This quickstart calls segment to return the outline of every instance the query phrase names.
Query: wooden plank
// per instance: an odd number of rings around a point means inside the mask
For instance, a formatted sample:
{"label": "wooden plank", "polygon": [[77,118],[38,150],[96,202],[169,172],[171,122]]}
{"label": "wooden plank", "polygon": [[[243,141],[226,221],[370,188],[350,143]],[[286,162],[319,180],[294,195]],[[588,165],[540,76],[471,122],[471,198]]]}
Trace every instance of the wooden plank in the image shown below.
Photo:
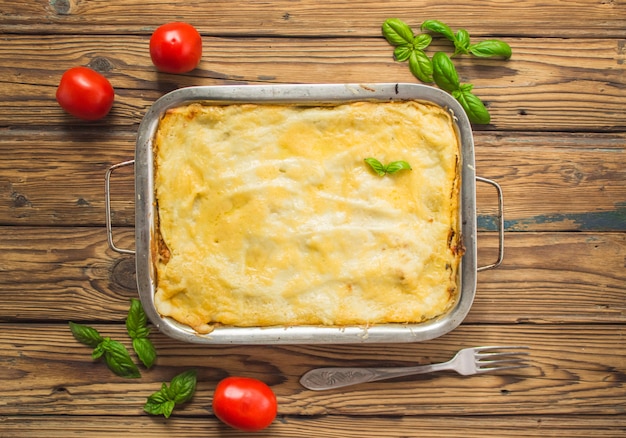
{"label": "wooden plank", "polygon": [[[524,233],[507,233],[505,237],[505,256],[503,264],[496,269],[479,273],[477,293],[467,321],[490,323],[505,323],[514,321],[520,323],[567,323],[575,321],[584,314],[600,324],[612,320],[624,322],[626,318],[626,271],[624,267],[626,260],[626,233]],[[495,259],[495,235],[483,238],[480,234],[478,239],[479,255],[479,264],[485,264]]]}
{"label": "wooden plank", "polygon": [[[95,129],[54,131],[37,130],[15,131],[0,130],[0,150],[4,158],[0,162],[0,224],[62,225],[104,225],[105,215],[104,179],[106,170],[112,165],[134,158],[135,133],[113,131],[104,126]],[[112,217],[116,224],[134,225],[134,170],[132,166],[115,172],[111,181]]]}
{"label": "wooden plank", "polygon": [[[311,418],[306,417],[280,416],[265,432],[245,434],[251,437],[264,436],[298,438],[308,438],[312,436],[323,438],[362,438],[367,435],[385,438],[424,436],[446,438],[456,438],[460,436],[469,438],[552,437],[587,438],[620,437],[626,432],[626,416],[614,416],[594,415],[566,417],[538,415],[528,416],[448,417],[426,415],[398,417],[350,417],[334,415]],[[146,416],[128,417],[89,416],[25,416],[6,416],[0,419],[4,437],[38,438],[44,436],[51,438],[83,437],[87,434],[93,438],[109,438],[113,435],[153,438],[171,438],[173,430],[179,438],[235,437],[241,436],[240,432],[228,428],[209,415],[194,418],[173,416],[166,420]]]}
{"label": "wooden plank", "polygon": [[[148,108],[158,97],[176,88],[195,85],[278,83],[417,82],[405,63],[394,62],[392,48],[384,39],[332,38],[325,39],[269,38],[205,38],[204,56],[199,68],[188,75],[157,74],[149,58],[147,37],[81,36],[35,36],[9,35],[0,49],[0,90],[4,98],[0,105],[0,126],[22,127],[33,126],[51,126],[55,129],[70,129],[77,126],[136,127]],[[472,82],[477,95],[484,100],[492,115],[492,124],[474,129],[522,130],[526,132],[539,130],[578,131],[623,131],[626,126],[626,74],[625,51],[619,48],[619,41],[608,39],[575,40],[538,38],[526,39],[510,38],[514,54],[512,60],[458,58],[457,65],[462,82]],[[90,124],[80,122],[64,113],[53,97],[63,71],[75,65],[88,65],[105,73],[116,90],[116,101],[110,115],[104,120]],[[447,44],[438,41],[431,50],[451,50]],[[573,57],[572,45],[577,47]]]}
{"label": "wooden plank", "polygon": [[[556,136],[518,132],[507,134],[476,132],[476,174],[496,180],[503,187],[506,229],[510,231],[626,231],[626,134],[565,134]],[[0,130],[0,152],[4,158],[0,162],[0,223],[26,225],[79,225],[102,226],[104,222],[104,175],[108,166],[134,158],[135,132],[110,130],[103,125],[93,129],[53,131],[19,130]],[[112,218],[116,225],[134,225],[134,199],[133,166],[114,172],[112,180]],[[496,227],[495,215],[496,193],[489,185],[477,184],[478,223],[481,230],[495,231]]]}
{"label": "wooden plank", "polygon": [[[470,323],[589,323],[626,323],[626,272],[623,267],[626,256],[626,233],[507,233],[505,240],[505,259],[503,265],[496,269],[479,273],[476,299],[466,321]],[[108,249],[104,228],[1,227],[0,232],[0,251],[3,255],[0,288],[3,292],[3,302],[0,308],[0,321],[62,321],[74,318],[90,321],[123,321],[131,298],[136,296],[134,258],[120,255]],[[497,242],[495,235],[481,233],[478,238],[479,264],[484,265],[494,261]],[[133,248],[133,229],[115,229],[116,242],[120,247]]]}
{"label": "wooden plank", "polygon": [[147,10],[145,3],[138,0],[94,0],[87,2],[72,0],[29,0],[4,4],[0,32],[113,33],[148,33],[161,24],[175,19],[190,21],[204,33],[214,35],[299,35],[376,36],[380,34],[380,26],[385,19],[394,16],[405,20],[417,28],[424,19],[437,19],[446,22],[455,28],[462,27],[469,29],[471,34],[511,35],[571,37],[606,35],[612,37],[625,38],[626,14],[622,2],[585,0],[550,2],[539,2],[531,0],[497,0],[474,2],[452,1],[444,3],[397,0],[382,2],[371,0],[345,1],[322,1],[304,0],[296,2],[286,0],[242,2],[235,7],[223,2],[213,2],[209,5],[200,0],[189,0],[183,3],[160,4]]}
{"label": "wooden plank", "polygon": [[[113,375],[102,362],[92,363],[91,349],[74,340],[66,324],[2,324],[0,332],[0,372],[3,382],[3,415],[77,415],[116,416],[141,415],[147,397],[175,375],[192,367],[199,373],[197,391],[192,401],[177,411],[177,416],[208,416],[211,400],[216,383],[227,375],[242,375],[260,379],[269,384],[277,395],[280,415],[418,416],[423,415],[451,416],[500,415],[620,415],[626,408],[625,366],[626,352],[622,341],[626,333],[626,326],[606,324],[549,326],[535,325],[465,325],[438,339],[421,343],[372,345],[244,346],[207,346],[180,343],[155,332],[151,335],[158,353],[157,364],[138,379],[126,379]],[[521,344],[530,346],[531,368],[465,377],[449,372],[409,377],[320,392],[306,390],[297,383],[301,375],[311,368],[322,366],[404,365],[446,361],[461,347],[496,344]],[[118,340],[130,348],[124,324],[93,325],[101,334]]]}
{"label": "wooden plank", "polygon": [[[493,179],[503,188],[505,227],[507,231],[592,230],[624,231],[626,226],[626,138],[623,134],[609,135],[556,135],[520,133],[500,134],[477,133],[475,137],[476,169],[477,175]],[[480,229],[495,230],[495,191],[485,184],[477,184],[478,221]]]}

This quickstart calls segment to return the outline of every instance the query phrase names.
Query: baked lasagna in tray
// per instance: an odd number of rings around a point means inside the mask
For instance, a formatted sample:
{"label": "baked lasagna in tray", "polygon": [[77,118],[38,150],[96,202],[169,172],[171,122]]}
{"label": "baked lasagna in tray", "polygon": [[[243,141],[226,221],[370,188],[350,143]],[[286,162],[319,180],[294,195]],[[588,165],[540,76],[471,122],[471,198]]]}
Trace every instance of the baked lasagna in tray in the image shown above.
{"label": "baked lasagna in tray", "polygon": [[[451,115],[438,105],[416,101],[372,102],[363,101],[330,105],[255,104],[222,104],[194,103],[170,109],[161,117],[154,139],[154,185],[157,215],[155,269],[156,284],[155,305],[158,312],[205,334],[217,326],[252,327],[287,326],[369,326],[393,323],[418,323],[445,314],[456,302],[459,285],[459,266],[463,251],[459,228],[460,146]],[[383,164],[402,160],[412,168],[379,176],[364,160],[373,157]]]}

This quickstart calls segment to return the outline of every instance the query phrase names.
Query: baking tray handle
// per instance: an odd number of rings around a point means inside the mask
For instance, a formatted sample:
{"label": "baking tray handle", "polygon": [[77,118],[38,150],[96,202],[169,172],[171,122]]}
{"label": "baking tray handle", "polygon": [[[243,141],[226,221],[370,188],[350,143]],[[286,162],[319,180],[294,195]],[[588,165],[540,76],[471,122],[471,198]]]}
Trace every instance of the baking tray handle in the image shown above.
{"label": "baking tray handle", "polygon": [[124,254],[130,254],[134,255],[136,251],[117,247],[113,240],[113,236],[111,215],[110,194],[110,180],[113,172],[117,169],[135,164],[135,160],[130,160],[116,164],[108,168],[105,177],[105,215],[108,244],[110,248],[119,253]]}
{"label": "baking tray handle", "polygon": [[502,190],[499,184],[492,180],[477,176],[476,177],[476,181],[486,183],[492,185],[496,189],[498,197],[498,212],[497,217],[499,241],[498,252],[498,257],[496,261],[488,265],[477,267],[477,272],[495,268],[499,266],[502,263],[504,255],[504,236],[503,195]]}

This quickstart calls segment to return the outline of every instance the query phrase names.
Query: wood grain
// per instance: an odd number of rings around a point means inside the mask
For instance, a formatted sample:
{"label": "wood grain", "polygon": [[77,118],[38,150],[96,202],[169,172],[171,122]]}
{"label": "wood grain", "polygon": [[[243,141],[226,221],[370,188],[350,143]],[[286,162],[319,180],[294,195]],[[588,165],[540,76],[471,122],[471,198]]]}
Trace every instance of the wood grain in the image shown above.
{"label": "wood grain", "polygon": [[[249,436],[344,438],[381,437],[621,437],[626,435],[626,92],[626,7],[620,0],[531,1],[497,0],[444,2],[403,0],[263,1],[24,0],[0,6],[0,146],[0,330],[0,437],[240,437],[212,416],[211,401],[216,382],[227,375],[247,375],[269,382],[279,398],[279,416],[270,429]],[[393,61],[392,48],[381,35],[381,22],[395,15],[417,28],[424,19],[437,19],[470,32],[473,41],[496,37],[510,42],[514,52],[511,60],[455,58],[461,81],[472,82],[491,112],[493,124],[473,127],[478,175],[496,180],[504,188],[505,258],[500,268],[478,273],[476,298],[467,318],[453,332],[425,343],[358,345],[206,346],[178,342],[152,330],[159,357],[156,366],[135,380],[117,378],[70,335],[67,320],[81,321],[130,346],[124,323],[130,298],[137,296],[134,259],[109,250],[104,229],[104,173],[109,166],[133,158],[137,126],[152,103],[167,92],[184,86],[225,84],[417,82],[404,64]],[[459,347],[503,343],[531,345],[532,368],[508,373],[463,377],[450,373],[409,377],[326,392],[306,391],[297,379],[311,367],[334,365],[404,365],[448,360]],[[55,101],[55,91],[63,70],[83,64],[103,73],[115,86],[116,100],[111,115],[99,122],[82,122],[65,114]],[[155,27],[171,20],[191,21],[203,33],[204,55],[199,68],[186,75],[157,74],[149,59],[148,40]],[[194,367],[201,376],[195,398],[167,420],[143,414],[146,397],[179,372]],[[134,247],[133,168],[125,168],[114,175],[112,208],[116,242],[123,248]],[[478,265],[494,261],[497,251],[494,189],[478,183]],[[449,43],[437,37],[429,50],[451,51]]]}
{"label": "wood grain", "polygon": [[[454,438],[461,436],[472,438],[542,437],[596,438],[622,437],[626,429],[626,419],[619,415],[578,415],[566,420],[559,416],[534,415],[530,416],[490,416],[488,426],[477,417],[442,417],[434,415],[420,415],[415,417],[361,416],[357,418],[346,416],[331,416],[306,418],[282,416],[267,431],[245,434],[250,437],[262,437],[270,435],[274,437],[307,438],[314,436],[322,438],[361,438],[369,434],[381,438],[413,437],[418,435],[431,437]],[[170,438],[173,430],[180,436],[191,438],[204,438],[208,436],[239,437],[241,433],[226,427],[210,416],[188,417],[174,416],[167,420],[148,417],[119,417],[97,416],[75,417],[70,423],[64,416],[8,416],[1,419],[4,437],[39,438],[43,436],[50,438],[88,437],[99,438],[109,438],[114,435],[155,438]]]}
{"label": "wood grain", "polygon": [[[529,233],[508,233],[505,240],[505,261],[498,269],[479,273],[476,300],[466,320],[473,323],[560,323],[585,322],[622,323],[626,321],[626,233]],[[0,308],[0,321],[56,321],[69,319],[109,321],[121,321],[125,318],[130,298],[137,296],[133,258],[115,253],[108,248],[104,228],[69,227],[55,228],[0,227],[0,250],[3,255],[3,274],[0,278],[0,288],[3,292],[3,304]],[[497,240],[493,234],[481,233],[478,240],[480,266],[494,260]],[[116,233],[118,246],[133,248],[133,229],[118,229]]]}
{"label": "wood grain", "polygon": [[[113,36],[39,36],[8,35],[8,42],[0,48],[0,92],[5,96],[0,105],[0,126],[27,126],[52,125],[56,129],[75,125],[77,121],[63,112],[54,99],[54,94],[62,73],[74,65],[88,65],[105,74],[116,90],[116,100],[111,113],[105,120],[92,124],[96,126],[136,127],[150,105],[168,91],[185,86],[268,83],[310,83],[417,82],[405,63],[394,62],[392,48],[382,37],[374,39],[340,38],[205,38],[203,59],[199,67],[188,75],[158,74],[149,60],[148,37],[133,36],[120,40]],[[572,40],[549,38],[508,38],[514,53],[512,60],[458,58],[457,65],[462,82],[472,82],[477,95],[487,104],[494,124],[479,129],[542,131],[546,130],[595,132],[624,130],[626,126],[626,75],[625,52],[620,41],[605,39]],[[431,50],[451,50],[447,44],[438,41]]]}
{"label": "wood grain", "polygon": [[[503,187],[504,195],[506,229],[510,231],[626,231],[626,135],[622,133],[610,134],[560,134],[556,136],[518,132],[507,134],[480,132],[475,134],[476,171],[478,175],[493,179]],[[0,224],[99,226],[104,225],[104,175],[108,166],[134,158],[135,133],[108,129],[104,126],[88,130],[36,131],[30,130],[0,130],[0,151],[4,158],[0,162]],[[115,225],[134,225],[134,171],[133,166],[114,172],[112,180],[112,218]],[[478,225],[481,230],[495,231],[496,194],[489,185],[477,184]]]}
{"label": "wood grain", "polygon": [[4,5],[0,31],[34,33],[63,33],[71,29],[72,33],[93,33],[95,28],[100,33],[149,33],[157,26],[176,17],[185,17],[206,34],[235,36],[248,35],[311,36],[325,35],[348,36],[379,36],[382,21],[393,16],[402,18],[417,28],[426,19],[442,20],[455,28],[464,27],[473,35],[489,34],[499,36],[513,35],[566,37],[579,36],[594,37],[600,34],[618,38],[626,37],[626,22],[623,12],[623,5],[618,1],[605,1],[587,0],[540,2],[529,0],[450,1],[443,4],[432,0],[420,2],[417,6],[412,0],[394,0],[382,2],[374,0],[361,0],[348,2],[301,0],[297,2],[286,0],[240,2],[235,8],[230,2],[212,2],[209,7],[201,0],[188,0],[183,3],[144,2],[139,0],[94,0],[86,2],[78,0],[28,0]]}
{"label": "wood grain", "polygon": [[[147,396],[160,388],[160,383],[189,368],[198,370],[198,385],[193,401],[178,411],[179,416],[209,416],[211,400],[216,383],[227,375],[242,375],[262,379],[272,387],[278,398],[280,415],[418,416],[435,414],[439,416],[502,415],[554,415],[577,414],[610,415],[623,414],[626,408],[625,376],[626,352],[614,348],[626,334],[625,326],[608,324],[552,326],[501,325],[497,334],[483,325],[464,325],[437,340],[410,344],[306,346],[207,346],[179,343],[156,333],[151,335],[158,353],[157,363],[152,370],[143,370],[140,379],[123,379],[112,374],[101,361],[92,361],[89,348],[74,340],[66,324],[2,324],[0,332],[0,373],[3,383],[3,415],[108,415],[115,416],[140,415]],[[467,377],[445,372],[360,385],[347,389],[312,392],[300,387],[298,380],[308,369],[320,366],[337,366],[404,365],[444,361],[450,358],[458,348],[483,344],[521,344],[530,346],[531,368]],[[123,324],[95,325],[102,335],[119,340],[130,348]]]}

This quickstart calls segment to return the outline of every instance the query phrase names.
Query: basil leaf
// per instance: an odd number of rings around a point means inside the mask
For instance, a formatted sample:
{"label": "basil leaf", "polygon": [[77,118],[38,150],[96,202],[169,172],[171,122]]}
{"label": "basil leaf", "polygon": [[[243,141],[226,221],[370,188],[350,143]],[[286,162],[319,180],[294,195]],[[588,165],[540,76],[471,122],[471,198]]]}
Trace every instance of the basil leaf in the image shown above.
{"label": "basil leaf", "polygon": [[459,88],[459,91],[464,92],[471,92],[473,88],[473,84],[467,83],[463,83],[465,84],[461,84]]}
{"label": "basil leaf", "polygon": [[157,355],[156,350],[152,342],[147,338],[138,338],[132,340],[133,349],[136,353],[141,362],[143,363],[146,368],[151,368],[156,360]]}
{"label": "basil leaf", "polygon": [[401,170],[412,170],[412,169],[408,162],[404,161],[405,160],[402,160],[398,161],[394,161],[389,163],[386,167],[386,171],[388,174],[392,174],[397,172]]}
{"label": "basil leaf", "polygon": [[161,410],[162,416],[163,414],[165,418],[169,418],[171,415],[175,407],[175,401],[171,400],[167,401],[161,405]]}
{"label": "basil leaf", "polygon": [[433,77],[436,84],[442,89],[450,93],[459,89],[460,85],[459,79],[454,65],[450,58],[444,52],[436,52],[432,59],[433,73]]}
{"label": "basil leaf", "polygon": [[420,81],[428,83],[433,81],[433,67],[432,62],[424,52],[420,50],[418,52],[417,50],[412,52],[409,58],[409,68],[412,74],[420,80]]}
{"label": "basil leaf", "polygon": [[85,345],[95,348],[103,341],[103,337],[99,333],[97,330],[91,327],[71,322],[70,320],[69,325],[70,329],[75,339]]}
{"label": "basil leaf", "polygon": [[483,102],[471,92],[466,90],[459,90],[451,94],[460,102],[460,103],[466,112],[470,121],[477,124],[486,124],[490,123],[490,115]]}
{"label": "basil leaf", "polygon": [[189,370],[178,375],[173,378],[169,386],[165,383],[163,383],[160,390],[149,396],[144,406],[144,411],[153,415],[164,415],[167,419],[171,414],[175,406],[186,402],[190,400],[195,392],[197,379],[197,374],[195,370]]}
{"label": "basil leaf", "polygon": [[364,162],[368,163],[377,174],[379,176],[384,176],[387,174],[392,174],[397,172],[401,170],[411,170],[409,163],[403,160],[395,161],[389,163],[385,166],[378,160],[374,158],[366,158]]}
{"label": "basil leaf", "polygon": [[476,44],[469,46],[469,52],[478,57],[483,57],[500,56],[509,59],[512,55],[512,50],[510,46],[505,42],[498,40],[492,39],[494,40],[488,40],[482,41]]}
{"label": "basil leaf", "polygon": [[105,351],[105,340],[102,341],[104,342],[102,342],[96,346],[92,352],[92,359],[98,359],[104,355]]}
{"label": "basil leaf", "polygon": [[403,21],[396,18],[391,18],[384,21],[382,28],[383,35],[389,43],[395,46],[405,44],[413,44],[414,34],[410,26]]}
{"label": "basil leaf", "polygon": [[157,391],[148,397],[147,401],[144,405],[144,412],[154,415],[164,415],[167,419],[171,414],[175,405],[174,401],[169,399],[166,394],[162,391]]}
{"label": "basil leaf", "polygon": [[464,29],[459,29],[456,34],[454,43],[455,45],[455,50],[454,54],[465,54],[469,53],[468,50],[470,46],[470,36],[468,32]]}
{"label": "basil leaf", "polygon": [[131,339],[142,338],[147,337],[149,333],[149,329],[147,326],[147,317],[139,299],[131,299],[131,304],[126,321],[126,325],[127,331]]}
{"label": "basil leaf", "polygon": [[424,50],[429,46],[432,41],[432,37],[428,34],[420,34],[415,37],[413,41],[413,47],[417,50]]}
{"label": "basil leaf", "polygon": [[197,380],[197,374],[195,370],[189,370],[178,375],[173,378],[170,384],[170,391],[173,395],[174,401],[178,404],[184,403],[190,400],[195,392]]}
{"label": "basil leaf", "polygon": [[453,42],[455,41],[455,37],[453,32],[450,27],[440,21],[436,20],[427,20],[422,23],[421,28],[422,30],[426,30],[437,33],[441,34],[449,40]]}
{"label": "basil leaf", "polygon": [[139,299],[131,299],[131,304],[126,321],[126,325],[127,331],[132,340],[133,349],[142,363],[148,368],[152,367],[156,359],[156,350],[148,337],[150,330],[147,326],[148,319]]}
{"label": "basil leaf", "polygon": [[407,44],[403,44],[403,45],[396,46],[394,50],[394,57],[396,61],[403,62],[409,59],[410,56],[413,51],[413,47]]}
{"label": "basil leaf", "polygon": [[133,378],[140,378],[140,373],[136,365],[132,360],[128,351],[124,345],[117,341],[107,338],[102,343],[102,347],[104,350],[104,358],[106,363],[110,370],[120,377]]}
{"label": "basil leaf", "polygon": [[386,173],[385,166],[378,160],[374,158],[365,158],[364,160],[374,171],[378,176],[384,176]]}

